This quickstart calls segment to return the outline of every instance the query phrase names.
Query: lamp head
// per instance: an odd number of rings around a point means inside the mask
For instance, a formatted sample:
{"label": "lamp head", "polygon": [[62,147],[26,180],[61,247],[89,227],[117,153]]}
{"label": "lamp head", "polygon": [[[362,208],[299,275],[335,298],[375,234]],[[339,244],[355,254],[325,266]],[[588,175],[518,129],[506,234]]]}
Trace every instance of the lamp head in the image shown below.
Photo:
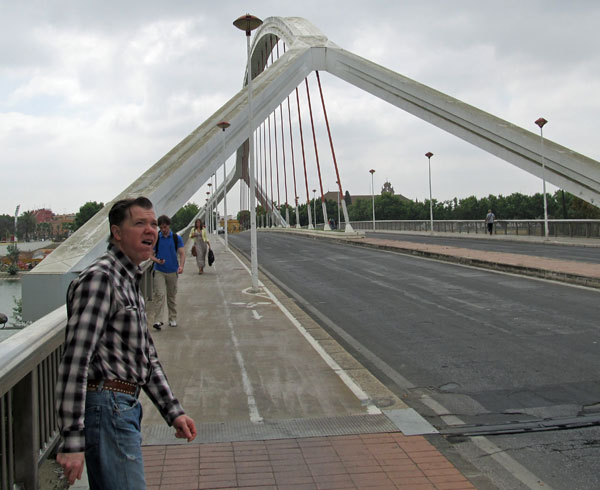
{"label": "lamp head", "polygon": [[428,152],[424,155],[429,159],[434,155],[432,152]]}
{"label": "lamp head", "polygon": [[229,127],[230,125],[230,123],[226,121],[222,121],[218,123],[217,122],[217,126],[223,130],[223,131]]}
{"label": "lamp head", "polygon": [[233,25],[239,29],[245,31],[247,36],[250,36],[251,31],[257,28],[262,24],[262,20],[258,18],[247,13],[247,14],[240,17],[233,22]]}
{"label": "lamp head", "polygon": [[541,129],[548,121],[545,119],[541,117],[535,121],[535,124],[539,126],[540,128]]}

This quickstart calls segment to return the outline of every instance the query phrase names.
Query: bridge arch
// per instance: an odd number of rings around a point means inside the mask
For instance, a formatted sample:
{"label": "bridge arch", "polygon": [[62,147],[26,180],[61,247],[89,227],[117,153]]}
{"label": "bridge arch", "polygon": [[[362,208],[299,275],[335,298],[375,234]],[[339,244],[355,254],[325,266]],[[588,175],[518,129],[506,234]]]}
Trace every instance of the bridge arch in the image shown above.
{"label": "bridge arch", "polygon": [[[542,176],[539,136],[343,49],[333,43],[307,20],[297,17],[282,18],[272,17],[267,19],[257,31],[252,44],[253,104],[253,131],[313,70],[325,71],[482,149],[538,177]],[[26,320],[34,320],[63,304],[67,285],[74,276],[104,251],[106,242],[108,210],[113,202],[126,196],[147,195],[161,214],[172,215],[204,185],[222,164],[225,157],[237,151],[236,165],[216,193],[222,195],[222,185],[229,190],[240,179],[247,180],[247,158],[248,112],[246,90],[241,90],[205,121],[117,196],[23,279],[23,313]],[[545,177],[547,181],[595,205],[600,207],[600,163],[548,140],[544,140]],[[258,53],[275,39],[285,40],[288,50],[265,71],[259,62]],[[224,119],[231,123],[222,149],[221,131],[216,124]],[[257,198],[265,200],[266,196],[257,188]],[[244,74],[244,86],[249,74]]]}

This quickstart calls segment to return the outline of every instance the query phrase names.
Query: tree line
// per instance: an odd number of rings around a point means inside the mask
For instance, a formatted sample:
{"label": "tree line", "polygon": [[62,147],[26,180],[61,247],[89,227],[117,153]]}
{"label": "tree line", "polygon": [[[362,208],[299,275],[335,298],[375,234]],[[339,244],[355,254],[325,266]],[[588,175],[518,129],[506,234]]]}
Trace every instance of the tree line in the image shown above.
{"label": "tree line", "polygon": [[[444,201],[432,200],[434,220],[483,220],[490,208],[498,219],[544,219],[543,195],[539,192],[531,196],[519,193],[514,193],[507,196],[495,195],[479,198],[472,196],[460,199],[456,198]],[[429,200],[419,201],[412,201],[390,192],[384,191],[374,196],[376,220],[428,220],[430,216],[430,207]],[[562,190],[558,190],[553,195],[547,194],[548,219],[600,219],[600,209]],[[370,221],[373,217],[373,203],[371,198],[353,199],[347,192],[345,197],[350,221]],[[327,217],[338,222],[338,206],[336,201],[326,200]],[[311,200],[311,212],[316,219],[316,223],[323,223],[323,213],[321,200],[317,199],[314,208]],[[301,204],[299,208],[300,226],[308,226],[307,204]],[[295,226],[296,222],[295,210],[289,205],[290,225]],[[257,206],[257,218],[260,223],[265,210],[262,206]],[[279,211],[285,219],[287,206],[283,205]],[[340,215],[343,221],[343,211]]]}
{"label": "tree line", "polygon": [[[507,196],[495,195],[479,198],[472,196],[460,199],[456,198],[444,201],[432,200],[434,220],[483,220],[489,208],[493,211],[497,219],[542,219],[544,215],[542,193],[537,193],[531,196],[519,193],[514,193]],[[375,215],[377,220],[428,220],[430,215],[429,200],[413,201],[394,194],[392,186],[383,187],[381,194],[375,195]],[[18,218],[17,236],[20,241],[42,238],[60,240],[78,229],[101,209],[105,205],[91,200],[81,206],[75,216],[74,222],[58,236],[53,236],[51,223],[37,223],[33,211],[23,212]],[[553,219],[600,219],[600,209],[561,189],[552,194],[547,194],[548,218]],[[369,221],[373,218],[372,200],[367,198],[353,199],[347,191],[344,197],[350,221]],[[187,203],[172,218],[171,230],[182,230],[199,213],[200,207],[194,203]],[[14,233],[14,217],[3,213],[0,217],[0,240],[8,240]],[[338,221],[338,201],[326,200],[328,218]],[[316,209],[311,205],[311,212],[316,218],[316,223],[323,223],[322,202],[318,198],[314,203]],[[249,228],[251,214],[247,211],[240,211],[237,216],[243,230]],[[306,204],[300,204],[299,209],[300,226],[308,226],[308,209]],[[266,222],[265,216],[268,211],[261,205],[257,205],[257,219],[259,223]],[[288,204],[291,227],[296,225],[295,209]],[[286,205],[282,205],[279,212],[286,219]],[[343,213],[339,212],[343,221]]]}

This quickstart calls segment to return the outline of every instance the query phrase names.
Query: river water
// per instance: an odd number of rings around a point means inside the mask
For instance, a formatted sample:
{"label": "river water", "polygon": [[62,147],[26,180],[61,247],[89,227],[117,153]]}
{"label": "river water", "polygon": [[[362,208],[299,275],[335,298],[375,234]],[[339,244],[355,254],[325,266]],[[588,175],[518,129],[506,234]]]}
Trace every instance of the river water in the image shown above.
{"label": "river water", "polygon": [[21,280],[17,279],[0,279],[0,313],[6,314],[9,318],[9,323],[14,322],[13,313],[13,308],[15,305],[14,297],[21,299]]}

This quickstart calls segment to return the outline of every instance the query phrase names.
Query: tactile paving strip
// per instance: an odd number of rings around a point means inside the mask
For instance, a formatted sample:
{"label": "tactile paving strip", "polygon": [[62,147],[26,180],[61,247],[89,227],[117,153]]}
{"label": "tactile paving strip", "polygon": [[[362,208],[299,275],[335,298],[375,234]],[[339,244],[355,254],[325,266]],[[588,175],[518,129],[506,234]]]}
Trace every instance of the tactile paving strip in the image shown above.
{"label": "tactile paving strip", "polygon": [[[387,432],[396,432],[400,429],[384,413],[375,415],[361,415],[308,419],[268,420],[258,424],[247,421],[220,423],[206,423],[197,425],[198,435],[193,443],[212,443],[242,441],[281,439],[304,437],[313,437]],[[143,445],[172,444],[181,444],[183,440],[174,438],[174,429],[165,424],[157,425],[142,426],[143,440]]]}

